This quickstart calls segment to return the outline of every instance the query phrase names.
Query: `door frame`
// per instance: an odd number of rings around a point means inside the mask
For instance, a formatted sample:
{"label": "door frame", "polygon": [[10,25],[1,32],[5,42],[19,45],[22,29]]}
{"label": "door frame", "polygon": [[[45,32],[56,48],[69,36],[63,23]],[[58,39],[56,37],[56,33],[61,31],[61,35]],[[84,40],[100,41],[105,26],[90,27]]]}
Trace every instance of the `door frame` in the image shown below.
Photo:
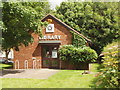
{"label": "door frame", "polygon": [[[51,58],[43,57],[43,53],[42,52],[43,52],[43,48],[46,46],[48,46],[50,48],[50,52],[52,52],[52,48],[56,46],[58,51],[58,48],[59,50],[60,44],[58,43],[53,43],[55,44],[49,43],[51,44],[41,44],[41,58],[42,60],[41,59],[42,63],[41,61],[42,68],[48,68],[55,69],[59,69],[60,68],[60,64],[59,55],[57,52],[57,56],[58,54],[57,58]],[[49,60],[49,64],[48,67],[45,67],[43,64],[43,60],[46,60],[44,59]],[[58,66],[57,67],[53,67],[52,65],[52,61],[54,61],[54,60],[58,62]]]}

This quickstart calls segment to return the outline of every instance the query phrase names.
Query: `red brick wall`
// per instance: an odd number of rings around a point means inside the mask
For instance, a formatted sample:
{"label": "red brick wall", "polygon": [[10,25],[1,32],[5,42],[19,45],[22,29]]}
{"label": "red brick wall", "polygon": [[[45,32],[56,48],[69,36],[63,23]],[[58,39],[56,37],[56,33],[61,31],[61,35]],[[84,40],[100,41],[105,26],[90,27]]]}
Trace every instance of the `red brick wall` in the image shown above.
{"label": "red brick wall", "polygon": [[44,28],[43,30],[42,33],[44,35],[61,35],[61,40],[60,38],[61,42],[62,40],[61,45],[65,45],[72,44],[72,36],[70,32],[70,30],[69,30],[62,25],[57,22],[54,20],[53,21],[51,24],[54,24],[54,33],[46,33]]}
{"label": "red brick wall", "polygon": [[38,35],[37,35],[33,33],[32,34],[33,38],[34,36],[34,42],[32,44],[28,44],[30,45],[26,47],[24,46],[20,46],[19,49],[21,50],[17,51],[14,51],[14,64],[16,60],[19,60],[19,63],[20,69],[24,69],[24,61],[27,60],[28,60],[28,64],[29,66],[27,67],[32,68],[33,68],[32,64],[33,62],[32,57],[36,57],[37,60],[41,60],[41,53],[40,49],[41,51],[40,47],[41,48],[38,44]]}
{"label": "red brick wall", "polygon": [[[32,33],[32,35],[34,38],[34,42],[28,46],[27,47],[23,46],[18,47],[21,49],[18,51],[14,51],[14,62],[17,60],[19,60],[19,69],[24,69],[24,61],[27,60],[28,60],[28,67],[29,69],[33,68],[33,59],[31,58],[35,57],[37,59],[35,60],[40,60],[40,61],[37,62],[38,66],[37,64],[37,68],[41,68],[41,51],[41,46],[40,46],[38,37],[40,37],[36,34]],[[44,28],[42,31],[42,34],[45,35],[61,35],[61,40],[60,38],[61,42],[61,46],[62,45],[72,44],[72,36],[69,30],[62,25],[57,22],[56,22],[54,19],[52,23],[54,24],[54,32],[52,33],[46,33]],[[15,63],[14,66],[15,68]]]}

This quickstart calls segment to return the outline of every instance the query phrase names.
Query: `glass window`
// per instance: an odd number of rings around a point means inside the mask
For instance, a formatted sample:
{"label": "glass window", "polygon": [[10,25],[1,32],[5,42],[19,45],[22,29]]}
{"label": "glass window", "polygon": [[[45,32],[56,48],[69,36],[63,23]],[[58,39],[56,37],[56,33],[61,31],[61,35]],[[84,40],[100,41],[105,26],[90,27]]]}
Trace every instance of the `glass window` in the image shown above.
{"label": "glass window", "polygon": [[42,56],[44,58],[58,58],[58,47],[54,46],[45,46],[43,47]]}
{"label": "glass window", "polygon": [[44,47],[43,50],[43,57],[51,58],[50,57],[50,52],[49,47]]}

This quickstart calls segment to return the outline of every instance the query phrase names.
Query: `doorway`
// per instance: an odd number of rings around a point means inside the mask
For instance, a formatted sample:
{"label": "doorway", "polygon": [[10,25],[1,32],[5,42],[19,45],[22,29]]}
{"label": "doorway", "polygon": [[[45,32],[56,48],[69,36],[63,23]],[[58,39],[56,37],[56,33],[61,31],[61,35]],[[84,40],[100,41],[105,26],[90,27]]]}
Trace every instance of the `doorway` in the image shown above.
{"label": "doorway", "polygon": [[42,68],[49,68],[58,69],[59,68],[59,64],[58,51],[59,45],[41,45],[42,49]]}

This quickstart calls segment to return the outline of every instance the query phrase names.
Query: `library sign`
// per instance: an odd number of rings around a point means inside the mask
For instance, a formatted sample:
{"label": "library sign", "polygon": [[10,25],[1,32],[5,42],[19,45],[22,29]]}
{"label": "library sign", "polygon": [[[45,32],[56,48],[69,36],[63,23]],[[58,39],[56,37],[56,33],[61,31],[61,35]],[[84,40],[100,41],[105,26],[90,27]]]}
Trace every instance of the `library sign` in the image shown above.
{"label": "library sign", "polygon": [[61,39],[61,35],[45,35],[41,37],[39,37],[39,40],[57,40],[55,39],[60,40]]}

